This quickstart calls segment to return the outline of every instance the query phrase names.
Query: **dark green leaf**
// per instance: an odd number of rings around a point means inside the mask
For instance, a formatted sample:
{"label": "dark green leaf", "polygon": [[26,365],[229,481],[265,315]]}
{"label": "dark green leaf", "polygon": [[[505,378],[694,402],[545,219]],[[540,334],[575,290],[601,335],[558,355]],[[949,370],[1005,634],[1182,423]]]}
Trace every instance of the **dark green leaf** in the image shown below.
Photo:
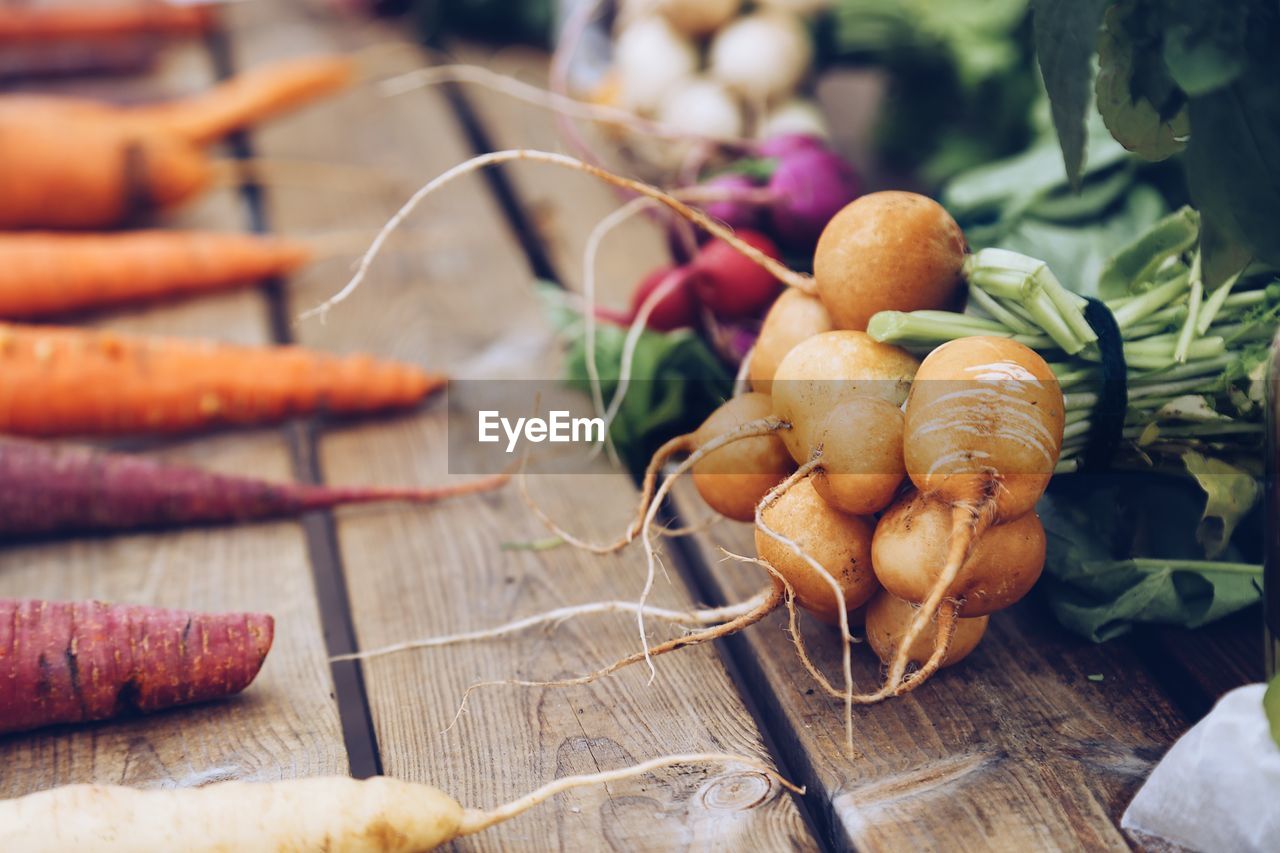
{"label": "dark green leaf", "polygon": [[[943,194],[943,203],[956,216],[963,217],[1005,206],[1013,199],[1030,200],[1067,187],[1068,181],[1062,157],[1057,145],[1048,139],[1017,155],[971,169],[957,176],[948,183]],[[1113,140],[1100,121],[1090,126],[1089,145],[1091,153],[1087,173],[1092,174],[1109,168],[1124,161],[1128,156],[1124,148]]]}
{"label": "dark green leaf", "polygon": [[1277,674],[1271,681],[1263,696],[1263,709],[1268,721],[1271,736],[1274,742],[1280,747],[1280,674]]}
{"label": "dark green leaf", "polygon": [[[1164,41],[1163,58],[1175,83],[1189,96],[1201,95],[1228,84],[1238,76],[1244,66],[1240,53],[1243,43],[1243,32],[1209,33],[1194,30],[1190,25],[1180,24],[1169,28]],[[1231,21],[1243,24],[1246,19],[1223,4],[1203,3],[1200,7],[1206,11],[1213,10]]]}
{"label": "dark green leaf", "polygon": [[[643,332],[635,349],[628,392],[610,428],[610,439],[632,472],[642,471],[649,457],[668,437],[693,430],[732,391],[732,377],[708,346],[690,330],[667,333]],[[565,381],[570,387],[589,392],[583,319],[554,289],[544,288],[541,292],[547,316],[568,344],[565,366]],[[604,399],[610,401],[617,386],[627,330],[602,322],[596,329],[596,356]]]}
{"label": "dark green leaf", "polygon": [[1100,20],[1110,0],[1032,0],[1035,46],[1044,82],[1049,95],[1054,124],[1057,130],[1067,175],[1073,188],[1078,190],[1085,160],[1086,117],[1090,104],[1090,84],[1092,76],[1092,60],[1096,47]]}
{"label": "dark green leaf", "polygon": [[[1046,590],[1054,615],[1069,629],[1098,643],[1122,634],[1136,623],[1161,624],[1195,628],[1230,614],[1259,601],[1258,581],[1262,567],[1236,563],[1216,563],[1172,558],[1126,559],[1135,530],[1144,526],[1130,518],[1126,496],[1113,489],[1085,488],[1082,495],[1072,497],[1055,494],[1043,498],[1038,508],[1048,536]],[[1170,497],[1165,487],[1142,494],[1141,513],[1160,518],[1162,529],[1172,526],[1171,517],[1185,517],[1186,508],[1152,503],[1154,495],[1163,500]],[[1098,506],[1108,506],[1108,513],[1098,513]]]}
{"label": "dark green leaf", "polygon": [[1280,88],[1273,68],[1250,68],[1248,73],[1229,86],[1192,100],[1190,107],[1194,131],[1186,156],[1187,176],[1193,200],[1213,226],[1204,245],[1205,263],[1212,271],[1211,285],[1242,268],[1236,264],[1251,257],[1273,264],[1280,264]]}
{"label": "dark green leaf", "polygon": [[1185,108],[1185,96],[1173,81],[1160,57],[1158,32],[1153,34],[1143,16],[1144,7],[1133,0],[1127,0],[1107,9],[1098,43],[1099,69],[1094,86],[1098,108],[1108,128],[1116,139],[1128,149],[1149,160],[1162,160],[1181,150],[1188,132],[1188,120]]}

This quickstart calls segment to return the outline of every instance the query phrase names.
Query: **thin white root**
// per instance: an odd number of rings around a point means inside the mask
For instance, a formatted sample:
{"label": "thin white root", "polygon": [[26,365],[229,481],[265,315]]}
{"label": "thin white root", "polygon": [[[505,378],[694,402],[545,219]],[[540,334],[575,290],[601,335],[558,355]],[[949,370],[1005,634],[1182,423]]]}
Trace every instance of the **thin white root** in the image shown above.
{"label": "thin white root", "polygon": [[753,344],[743,358],[735,377],[732,393],[734,397],[738,397],[747,392],[750,386],[750,381],[749,377],[751,360],[754,354],[756,346]]}
{"label": "thin white root", "polygon": [[[572,62],[593,18],[597,15],[605,0],[582,0],[575,5],[562,26],[556,40],[556,45],[551,57],[548,78],[549,90],[561,97],[569,97],[569,79]],[[597,162],[599,159],[581,132],[579,127],[565,115],[555,112],[555,122],[561,136],[573,150],[577,150],[588,162]]]}
{"label": "thin white root", "polygon": [[[731,431],[707,442],[688,456],[671,472],[654,494],[640,529],[647,564],[646,581],[638,603],[643,607],[652,589],[656,573],[657,556],[651,535],[654,520],[672,486],[681,474],[691,469],[704,457],[727,444],[749,437],[773,433],[785,426],[783,422],[775,417],[769,417],[748,422]],[[657,675],[652,662],[644,622],[643,608],[637,614],[637,622],[642,642],[643,658],[650,669],[650,683]]]}
{"label": "thin white root", "polygon": [[[645,196],[637,196],[609,214],[594,227],[586,243],[583,264],[583,311],[588,379],[596,413],[604,419],[606,438],[629,389],[632,367],[640,339],[652,313],[679,281],[674,280],[650,294],[639,307],[626,335],[620,360],[618,382],[608,408],[604,408],[596,346],[596,267],[600,243],[607,234],[642,211],[659,205],[655,199]],[[690,186],[672,190],[670,195],[683,201],[695,203],[731,200],[754,204],[767,204],[776,197],[769,189],[749,190],[710,186]]]}
{"label": "thin white root", "polygon": [[786,592],[784,601],[789,617],[789,630],[800,661],[810,675],[830,697],[844,700],[848,692],[836,688],[816,666],[812,661],[808,653],[799,627],[798,608],[795,602],[794,588],[774,566],[762,558],[742,555],[720,548],[726,557],[744,563],[751,563],[764,568],[784,585]]}
{"label": "thin white root", "polygon": [[659,471],[672,455],[692,449],[692,434],[687,434],[669,439],[652,457],[643,480],[636,515],[619,538],[607,543],[601,544],[588,542],[566,531],[547,515],[529,494],[524,469],[517,474],[517,482],[521,496],[527,506],[547,529],[568,544],[591,553],[602,555],[618,551],[630,544],[639,532],[653,496]]}
{"label": "thin white root", "polygon": [[960,502],[953,506],[953,523],[947,561],[930,591],[929,595],[916,613],[898,648],[886,678],[885,689],[896,691],[910,662],[909,650],[934,619],[948,591],[968,557],[977,538],[993,520],[995,501],[987,498],[976,505]]}
{"label": "thin white root", "polygon": [[[958,623],[959,605],[954,602],[946,601],[940,607],[937,617],[937,635],[934,648],[929,658],[923,666],[902,683],[894,686],[893,695],[899,696],[909,692],[921,685],[937,672],[950,649]],[[904,643],[900,648],[909,648]]]}
{"label": "thin white root", "polygon": [[787,780],[769,765],[757,758],[723,753],[692,753],[659,757],[629,767],[589,774],[570,776],[555,780],[524,796],[491,810],[466,809],[457,833],[460,837],[473,834],[514,818],[558,794],[578,787],[605,784],[646,774],[658,769],[684,764],[740,764],[764,775],[792,793],[804,795],[805,789]]}
{"label": "thin white root", "polygon": [[419,188],[399,210],[386,222],[360,261],[352,278],[336,295],[301,315],[303,319],[319,314],[323,315],[347,298],[363,281],[387,238],[425,198],[459,177],[493,165],[516,161],[528,161],[560,166],[588,174],[612,185],[656,200],[680,216],[696,224],[728,243],[744,255],[771,273],[783,283],[809,293],[816,291],[812,278],[792,270],[739,238],[727,227],[665,192],[648,184],[614,174],[576,158],[556,153],[527,149],[513,149],[483,154],[453,167]]}
{"label": "thin white root", "polygon": [[843,591],[834,577],[796,542],[772,529],[764,520],[764,512],[789,489],[806,477],[820,465],[821,455],[819,451],[785,480],[769,492],[756,507],[755,524],[759,530],[800,557],[821,577],[829,584],[835,598],[841,640],[844,683],[846,745],[849,752],[853,753],[853,722],[852,709],[854,702],[851,647],[852,641]]}
{"label": "thin white root", "polygon": [[630,200],[601,220],[590,233],[584,250],[583,271],[584,325],[586,356],[585,362],[594,411],[597,415],[606,417],[604,430],[605,444],[613,457],[614,449],[610,437],[612,421],[605,414],[603,391],[599,369],[596,339],[597,320],[596,313],[596,260],[602,240],[611,231],[647,206],[657,203],[643,195]]}
{"label": "thin white root", "polygon": [[526,687],[568,687],[588,684],[633,664],[645,661],[652,667],[652,658],[689,646],[697,645],[736,633],[756,623],[776,609],[782,598],[783,585],[773,582],[765,591],[749,600],[756,603],[754,608],[718,625],[668,640],[650,649],[646,646],[643,651],[634,653],[592,673],[571,678],[541,681],[507,679],[478,682],[468,687],[450,724],[444,731],[450,731],[462,714],[472,693],[482,688],[500,685]]}
{"label": "thin white root", "polygon": [[426,87],[448,83],[462,83],[480,86],[530,104],[550,110],[563,117],[622,126],[638,134],[655,138],[703,141],[718,146],[742,147],[751,144],[751,140],[739,137],[709,137],[695,134],[646,118],[623,108],[588,102],[534,85],[480,66],[465,64],[453,64],[418,69],[385,80],[378,86],[385,96],[395,96]]}
{"label": "thin white root", "polygon": [[[329,657],[331,662],[354,660],[365,660],[411,650],[440,647],[499,638],[544,625],[554,626],[579,616],[606,613],[634,613],[639,605],[629,601],[601,601],[563,607],[517,620],[492,628],[403,642],[363,651]],[[646,616],[674,623],[692,625],[713,625],[742,615],[760,606],[766,594],[762,591],[752,598],[737,604],[689,611],[681,611],[655,607],[645,608]]]}

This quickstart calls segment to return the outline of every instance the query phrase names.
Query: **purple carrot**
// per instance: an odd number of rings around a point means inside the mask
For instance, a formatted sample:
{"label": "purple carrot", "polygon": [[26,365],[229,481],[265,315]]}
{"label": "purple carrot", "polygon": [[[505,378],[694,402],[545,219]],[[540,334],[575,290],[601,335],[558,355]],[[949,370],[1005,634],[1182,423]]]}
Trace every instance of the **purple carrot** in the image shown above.
{"label": "purple carrot", "polygon": [[0,438],[0,539],[70,532],[125,530],[258,520],[295,516],[304,512],[351,504],[392,501],[432,503],[452,496],[493,490],[507,481],[505,474],[437,488],[369,488],[271,482],[210,472],[189,466],[171,465],[135,455],[20,439]]}
{"label": "purple carrot", "polygon": [[228,696],[244,689],[254,680],[272,644],[274,623],[270,615],[246,613],[208,614],[135,605],[0,599],[0,733],[28,730],[43,726],[106,719],[130,712],[146,712]]}

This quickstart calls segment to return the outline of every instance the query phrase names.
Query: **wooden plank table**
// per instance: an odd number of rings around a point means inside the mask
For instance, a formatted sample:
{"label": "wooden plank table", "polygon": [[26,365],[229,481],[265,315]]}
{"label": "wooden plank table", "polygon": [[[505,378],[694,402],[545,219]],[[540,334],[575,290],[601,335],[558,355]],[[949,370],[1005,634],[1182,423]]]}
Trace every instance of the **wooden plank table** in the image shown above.
{"label": "wooden plank table", "polygon": [[[1218,694],[1261,673],[1256,613],[1191,636],[1167,630],[1095,647],[1065,634],[1035,598],[993,618],[989,636],[968,662],[901,700],[856,710],[856,756],[845,754],[840,706],[820,695],[795,661],[779,614],[728,641],[663,657],[652,685],[642,665],[588,686],[563,689],[486,688],[450,727],[463,690],[480,679],[549,679],[587,672],[636,649],[635,622],[627,615],[598,616],[515,638],[331,664],[327,657],[426,635],[474,630],[565,604],[637,597],[645,563],[636,551],[600,558],[567,549],[511,552],[502,543],[544,535],[518,496],[509,490],[429,508],[385,508],[313,514],[302,521],[28,545],[0,550],[0,596],[113,599],[206,609],[262,609],[277,616],[277,644],[255,685],[233,700],[137,719],[0,738],[0,797],[87,780],[150,786],[196,785],[219,779],[382,773],[438,784],[469,805],[491,807],[559,775],[613,768],[668,752],[725,751],[763,757],[809,790],[793,799],[757,773],[729,768],[683,768],[559,797],[522,818],[455,845],[459,849],[1024,849],[1124,849],[1117,819],[1151,764]],[[585,235],[620,200],[585,177],[522,164],[492,180],[473,175],[425,203],[376,264],[365,287],[322,322],[294,319],[346,282],[354,255],[336,256],[258,290],[101,317],[112,328],[375,352],[477,379],[555,378],[559,351],[530,287],[538,275],[580,288]],[[477,147],[560,147],[547,113],[481,91],[423,90],[389,100],[366,86],[242,137],[227,153],[367,168],[370,186],[283,186],[216,193],[166,223],[334,237],[362,245],[415,187],[474,153]],[[229,471],[347,483],[419,484],[449,481],[448,408],[440,401],[397,417],[288,425],[146,445],[146,452]],[[428,62],[393,30],[293,4],[234,3],[211,42],[175,51],[155,76],[110,85],[111,96],[138,97],[198,90],[224,74],[288,55],[359,50],[380,77]],[[695,538],[669,540],[653,604],[678,608],[741,601],[762,584],[751,570],[721,563],[718,548],[751,552],[749,528],[724,523]],[[637,495],[625,476],[602,465],[588,472],[534,478],[538,502],[586,538],[606,539],[626,522]],[[603,299],[620,303],[634,280],[664,256],[665,237],[640,219],[607,242],[598,273]],[[454,46],[452,54],[541,83],[547,60],[541,52]],[[836,672],[837,651],[828,631],[804,624],[819,666]],[[878,679],[879,664],[859,647],[855,676],[864,687]],[[675,519],[701,517],[688,490],[671,507]],[[857,146],[858,127],[847,127],[840,138]]]}

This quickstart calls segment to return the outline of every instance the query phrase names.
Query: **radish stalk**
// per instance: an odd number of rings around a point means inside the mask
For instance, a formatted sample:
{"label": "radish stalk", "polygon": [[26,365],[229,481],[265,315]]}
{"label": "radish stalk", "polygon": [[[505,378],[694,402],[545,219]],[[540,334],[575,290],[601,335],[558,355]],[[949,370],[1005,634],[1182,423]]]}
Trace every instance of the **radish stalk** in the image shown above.
{"label": "radish stalk", "polygon": [[390,235],[424,199],[457,178],[490,166],[521,160],[560,166],[588,174],[614,186],[654,199],[681,217],[699,226],[732,246],[744,255],[771,273],[786,285],[812,293],[814,286],[811,278],[795,271],[738,238],[731,230],[664,191],[650,185],[617,175],[578,159],[565,155],[529,149],[511,149],[480,155],[451,168],[423,186],[385,223],[358,264],[355,274],[340,291],[321,304],[303,313],[301,320],[320,314],[322,320],[332,308],[346,299],[363,282],[373,261]]}

